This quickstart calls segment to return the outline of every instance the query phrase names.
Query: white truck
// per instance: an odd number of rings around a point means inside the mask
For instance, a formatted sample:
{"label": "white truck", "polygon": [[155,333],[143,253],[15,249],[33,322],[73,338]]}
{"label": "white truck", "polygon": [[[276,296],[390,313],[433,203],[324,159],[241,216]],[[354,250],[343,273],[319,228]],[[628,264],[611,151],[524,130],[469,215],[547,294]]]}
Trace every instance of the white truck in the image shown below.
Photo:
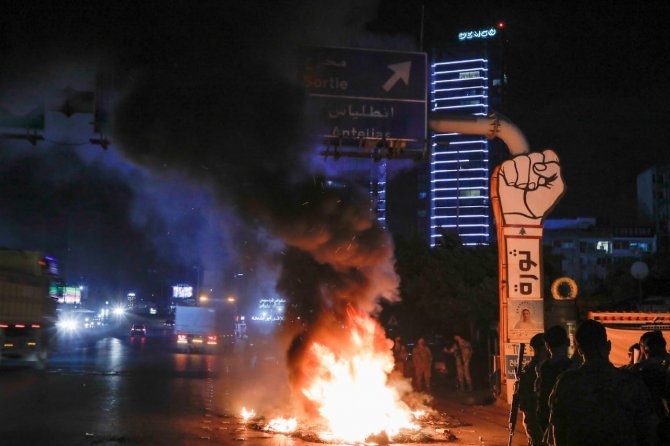
{"label": "white truck", "polygon": [[32,362],[37,369],[45,368],[48,358],[50,332],[55,327],[56,313],[56,303],[49,295],[50,280],[48,259],[38,252],[6,249],[0,249],[0,363],[25,362]]}
{"label": "white truck", "polygon": [[234,322],[231,318],[230,324],[226,323],[227,315],[221,311],[217,311],[216,307],[202,306],[177,306],[175,310],[175,331],[176,341],[178,349],[186,351],[214,351],[221,347],[225,349],[234,343]]}

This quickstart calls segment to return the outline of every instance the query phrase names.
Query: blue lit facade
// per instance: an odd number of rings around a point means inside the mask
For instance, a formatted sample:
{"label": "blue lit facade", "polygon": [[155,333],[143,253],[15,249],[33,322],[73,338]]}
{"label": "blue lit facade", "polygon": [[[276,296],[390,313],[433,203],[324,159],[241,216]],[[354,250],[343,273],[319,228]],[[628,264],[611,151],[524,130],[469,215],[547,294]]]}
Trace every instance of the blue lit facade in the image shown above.
{"label": "blue lit facade", "polygon": [[[500,163],[499,155],[491,157],[492,145],[485,137],[450,133],[431,133],[432,153],[430,168],[430,243],[433,247],[439,240],[441,231],[456,232],[465,245],[485,245],[495,242],[495,232],[489,197],[491,166]],[[443,114],[486,116],[492,111],[499,111],[505,78],[501,68],[499,52],[493,50],[492,41],[464,44],[454,49],[434,53],[430,67],[431,111]],[[496,57],[490,58],[491,52]]]}

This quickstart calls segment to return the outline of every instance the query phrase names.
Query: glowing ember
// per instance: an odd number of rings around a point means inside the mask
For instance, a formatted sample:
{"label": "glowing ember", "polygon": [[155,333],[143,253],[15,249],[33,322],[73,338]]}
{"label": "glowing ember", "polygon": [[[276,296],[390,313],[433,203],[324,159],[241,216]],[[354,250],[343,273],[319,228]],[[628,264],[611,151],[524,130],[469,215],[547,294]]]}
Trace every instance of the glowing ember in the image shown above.
{"label": "glowing ember", "polygon": [[290,433],[295,431],[297,427],[297,420],[294,418],[282,418],[278,418],[272,419],[264,429],[270,431],[281,433]]}
{"label": "glowing ember", "polygon": [[240,414],[244,421],[246,422],[250,419],[254,417],[255,417],[256,414],[254,410],[253,409],[249,410],[248,410],[244,407],[243,407]]}
{"label": "glowing ember", "polygon": [[312,344],[310,353],[315,367],[302,390],[303,394],[315,405],[330,432],[319,434],[324,440],[337,439],[349,442],[364,442],[369,436],[385,433],[390,437],[397,435],[401,429],[420,429],[412,422],[415,416],[407,405],[401,401],[399,392],[387,382],[394,365],[392,353],[383,334],[383,330],[376,321],[366,314],[349,311],[349,334],[339,340],[339,345],[330,348],[317,342]]}
{"label": "glowing ember", "polygon": [[412,416],[413,414],[414,418],[419,419],[425,416],[428,413],[424,410],[414,410],[416,411],[412,411]]}

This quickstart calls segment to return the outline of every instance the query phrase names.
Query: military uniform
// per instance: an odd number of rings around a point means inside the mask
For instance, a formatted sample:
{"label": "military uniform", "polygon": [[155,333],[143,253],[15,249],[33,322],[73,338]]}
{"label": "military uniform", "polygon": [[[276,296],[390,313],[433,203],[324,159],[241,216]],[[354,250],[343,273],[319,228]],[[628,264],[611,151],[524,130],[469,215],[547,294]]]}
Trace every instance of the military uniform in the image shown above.
{"label": "military uniform", "polygon": [[430,385],[432,361],[432,354],[429,348],[424,345],[418,344],[412,349],[412,363],[414,367],[415,379],[415,385],[418,390],[422,390],[430,391]]}
{"label": "military uniform", "polygon": [[653,407],[659,419],[659,428],[658,432],[661,445],[670,445],[670,415],[669,404],[670,388],[669,384],[670,376],[670,354],[663,357],[653,357],[645,359],[633,365],[630,369],[640,376],[650,392]]}
{"label": "military uniform", "polygon": [[560,374],[573,367],[574,362],[570,358],[564,357],[553,357],[542,362],[538,369],[537,378],[535,389],[538,396],[537,407],[538,422],[543,432],[545,431],[549,423],[549,398],[552,390]]}
{"label": "military uniform", "polygon": [[586,362],[579,369],[567,371],[561,375],[550,397],[549,405],[551,410],[549,432],[556,446],[637,446],[657,444],[656,430],[658,421],[649,392],[641,379],[632,372],[615,368],[609,361],[602,359],[595,359]]}
{"label": "military uniform", "polygon": [[407,358],[407,351],[404,345],[398,344],[393,346],[394,365],[394,369],[404,376],[405,374],[405,362]]}
{"label": "military uniform", "polygon": [[472,346],[470,342],[461,338],[460,340],[456,340],[450,349],[445,349],[445,351],[454,355],[459,388],[462,391],[472,391],[472,380],[470,372],[470,364],[472,356]]}
{"label": "military uniform", "polygon": [[543,431],[538,421],[537,410],[538,399],[535,389],[535,384],[537,376],[537,368],[540,363],[539,358],[535,357],[529,363],[524,366],[519,377],[518,385],[519,407],[523,415],[523,423],[527,434],[529,446],[540,446],[543,434]]}

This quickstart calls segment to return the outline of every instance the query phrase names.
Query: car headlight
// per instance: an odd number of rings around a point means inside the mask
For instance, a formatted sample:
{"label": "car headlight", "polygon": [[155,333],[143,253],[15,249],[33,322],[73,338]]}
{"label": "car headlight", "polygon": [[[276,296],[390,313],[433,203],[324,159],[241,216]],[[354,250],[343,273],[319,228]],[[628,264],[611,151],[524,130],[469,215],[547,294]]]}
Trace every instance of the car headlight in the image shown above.
{"label": "car headlight", "polygon": [[77,321],[72,319],[65,319],[58,322],[58,327],[64,330],[69,331],[73,331],[77,329]]}

